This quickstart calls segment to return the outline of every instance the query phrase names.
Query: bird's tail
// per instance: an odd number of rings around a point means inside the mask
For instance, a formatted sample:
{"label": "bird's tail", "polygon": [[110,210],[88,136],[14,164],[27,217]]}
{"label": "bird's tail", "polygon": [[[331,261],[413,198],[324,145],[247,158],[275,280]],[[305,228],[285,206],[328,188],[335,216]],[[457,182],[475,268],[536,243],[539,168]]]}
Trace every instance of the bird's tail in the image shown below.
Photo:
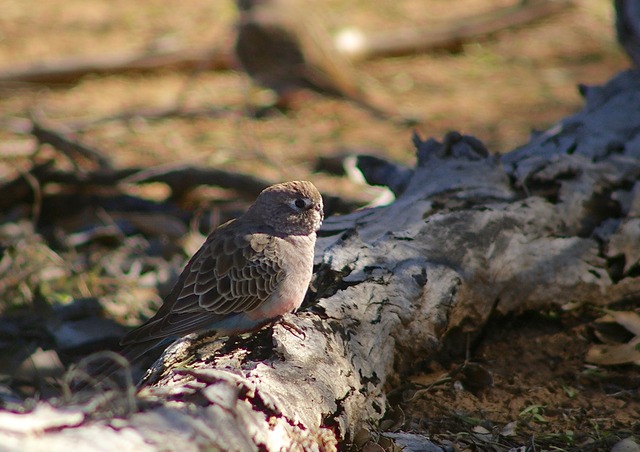
{"label": "bird's tail", "polygon": [[101,351],[88,356],[72,367],[67,373],[64,380],[64,385],[69,391],[71,395],[85,391],[108,392],[114,390],[120,391],[135,388],[142,375],[157,357],[158,353],[154,349],[160,344],[145,342],[126,346],[118,353],[111,351]]}

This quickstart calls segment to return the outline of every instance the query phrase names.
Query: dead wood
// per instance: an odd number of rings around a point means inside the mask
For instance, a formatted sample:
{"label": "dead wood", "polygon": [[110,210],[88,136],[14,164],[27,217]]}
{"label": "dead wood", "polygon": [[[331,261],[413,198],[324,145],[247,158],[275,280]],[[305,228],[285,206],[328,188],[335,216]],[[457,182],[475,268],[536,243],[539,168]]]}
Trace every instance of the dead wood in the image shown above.
{"label": "dead wood", "polygon": [[147,52],[109,55],[68,57],[57,60],[45,61],[10,68],[0,69],[0,82],[47,83],[72,83],[89,74],[106,75],[120,73],[155,71],[159,69],[190,70],[226,70],[232,66],[230,53],[221,50],[209,48],[191,50],[184,48],[151,53]]}
{"label": "dead wood", "polygon": [[[238,191],[254,197],[270,184],[255,176],[211,168],[202,168],[181,164],[150,168],[129,168],[119,169],[113,168],[110,161],[103,152],[87,145],[79,140],[73,132],[59,125],[55,127],[44,122],[40,114],[37,119],[32,119],[29,132],[42,144],[48,144],[68,158],[75,168],[83,171],[66,171],[55,169],[53,162],[35,165],[29,173],[37,179],[41,186],[51,183],[65,184],[78,188],[84,188],[92,186],[113,186],[119,183],[133,183],[137,184],[155,182],[160,182],[169,185],[174,198],[179,198],[189,191],[201,185],[213,185]],[[5,187],[11,186],[22,187],[23,183],[17,182],[24,177],[20,176],[16,181],[9,182]],[[15,202],[17,198],[11,197],[8,201]],[[18,192],[24,192],[21,187]]]}
{"label": "dead wood", "polygon": [[635,66],[640,68],[640,4],[632,0],[614,0],[616,15],[616,31],[618,41],[626,52]]}
{"label": "dead wood", "polygon": [[103,169],[111,167],[111,161],[102,152],[81,142],[71,131],[61,130],[59,126],[56,128],[43,122],[42,116],[37,114],[38,118],[31,119],[32,125],[30,132],[38,141],[41,144],[49,144],[68,157],[71,162],[76,166],[82,166],[81,163],[88,163]]}
{"label": "dead wood", "polygon": [[278,324],[246,338],[237,338],[225,343],[183,340],[168,349],[149,383],[136,397],[137,412],[131,414],[131,402],[119,404],[122,418],[110,419],[108,408],[118,404],[113,398],[93,399],[93,406],[77,403],[72,407],[53,409],[41,402],[32,414],[1,414],[0,441],[7,449],[54,450],[71,447],[89,449],[97,444],[109,448],[256,450],[332,450],[338,441],[350,441],[360,429],[374,427],[385,414],[385,389],[403,373],[441,354],[460,353],[482,330],[491,316],[550,306],[592,303],[600,306],[639,297],[640,281],[640,117],[634,113],[640,101],[640,76],[630,71],[618,75],[605,86],[585,89],[586,108],[546,131],[533,136],[528,144],[502,156],[488,156],[473,138],[452,134],[443,142],[416,138],[417,163],[397,190],[398,196],[393,204],[326,219],[316,250],[316,290],[301,313],[286,319],[304,332],[304,338]]}
{"label": "dead wood", "polygon": [[[166,184],[171,190],[173,199],[179,199],[188,192],[202,185],[217,186],[222,188],[233,189],[249,198],[253,198],[270,183],[254,176],[211,168],[199,168],[187,165],[177,165],[149,168],[140,168],[132,167],[120,169],[111,168],[88,171],[66,171],[56,168],[52,160],[41,164],[34,165],[28,174],[36,180],[41,188],[51,184],[59,184],[65,187],[66,192],[85,192],[89,189],[103,187],[114,187],[120,184],[140,184],[158,182]],[[0,211],[22,202],[28,202],[32,195],[32,190],[24,175],[18,175],[15,179],[8,182],[0,187],[1,191],[7,195],[0,200]]]}
{"label": "dead wood", "polygon": [[189,191],[201,185],[214,185],[224,188],[236,190],[251,197],[257,196],[270,183],[255,176],[211,168],[199,168],[187,165],[170,165],[162,167],[158,167],[142,170],[121,181],[127,183],[138,183],[160,182],[166,184],[170,187],[175,198],[179,198]]}
{"label": "dead wood", "polygon": [[463,43],[488,37],[502,31],[523,26],[546,18],[563,11],[574,4],[572,0],[555,1],[551,0],[533,0],[519,3],[510,7],[493,10],[485,14],[455,19],[452,23],[436,27],[408,28],[392,30],[386,32],[368,33],[364,34],[351,30],[346,31],[336,37],[336,44],[339,50],[354,60],[364,60],[391,57],[437,51],[459,51]]}
{"label": "dead wood", "polygon": [[[0,200],[0,211],[4,211],[22,203],[31,204],[38,193],[42,198],[42,192],[52,183],[64,188],[65,197],[61,202],[74,211],[78,211],[78,206],[93,202],[90,194],[100,192],[100,188],[113,188],[111,197],[115,200],[119,195],[126,193],[126,184],[141,185],[149,183],[161,183],[167,185],[171,192],[169,200],[176,202],[182,200],[189,193],[201,186],[214,186],[235,191],[247,199],[254,199],[261,191],[272,183],[256,176],[214,168],[198,167],[182,164],[167,165],[148,168],[131,167],[125,168],[101,168],[78,171],[60,170],[52,159],[42,163],[34,164],[29,171],[19,174],[13,179],[0,185],[0,190],[4,195]],[[325,208],[328,213],[342,213],[351,211],[360,205],[358,200],[325,194]],[[51,132],[49,141],[62,146],[69,146],[74,151],[69,153],[72,157],[77,146],[84,146],[75,141],[71,141],[60,134]],[[52,203],[52,198],[44,195],[47,199],[46,203]],[[74,196],[76,200],[69,205],[69,199]],[[142,199],[139,206],[146,204]]]}

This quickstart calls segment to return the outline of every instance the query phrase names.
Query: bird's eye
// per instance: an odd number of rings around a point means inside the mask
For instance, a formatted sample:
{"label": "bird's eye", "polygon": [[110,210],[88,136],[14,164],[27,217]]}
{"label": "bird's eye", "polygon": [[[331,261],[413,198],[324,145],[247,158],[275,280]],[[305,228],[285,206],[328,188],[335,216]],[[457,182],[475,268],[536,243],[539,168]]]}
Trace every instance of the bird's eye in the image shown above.
{"label": "bird's eye", "polygon": [[309,208],[309,206],[313,203],[307,198],[302,197],[300,198],[289,199],[288,204],[293,210],[301,212]]}

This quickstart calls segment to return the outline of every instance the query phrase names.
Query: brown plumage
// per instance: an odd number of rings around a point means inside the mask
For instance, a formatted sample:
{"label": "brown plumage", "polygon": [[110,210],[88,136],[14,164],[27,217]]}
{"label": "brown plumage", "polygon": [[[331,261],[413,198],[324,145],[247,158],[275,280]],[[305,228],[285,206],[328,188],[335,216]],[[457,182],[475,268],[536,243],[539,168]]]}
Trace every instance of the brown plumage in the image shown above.
{"label": "brown plumage", "polygon": [[210,234],[203,245],[188,262],[174,287],[156,314],[141,326],[128,334],[122,341],[124,356],[133,360],[160,344],[194,332],[208,332],[224,336],[256,329],[267,322],[299,307],[303,299],[311,279],[316,231],[320,226],[323,218],[321,194],[309,181],[295,181],[272,186],[264,190],[245,214],[220,226]]}
{"label": "brown plumage", "polygon": [[238,21],[235,53],[244,70],[259,84],[274,90],[281,99],[286,99],[288,94],[302,88],[311,89],[321,93],[348,99],[369,111],[378,117],[409,121],[398,113],[394,103],[378,90],[374,90],[366,84],[363,75],[357,73],[350,63],[334,46],[331,37],[321,26],[316,15],[306,10],[302,10],[299,0],[237,0],[240,17]]}

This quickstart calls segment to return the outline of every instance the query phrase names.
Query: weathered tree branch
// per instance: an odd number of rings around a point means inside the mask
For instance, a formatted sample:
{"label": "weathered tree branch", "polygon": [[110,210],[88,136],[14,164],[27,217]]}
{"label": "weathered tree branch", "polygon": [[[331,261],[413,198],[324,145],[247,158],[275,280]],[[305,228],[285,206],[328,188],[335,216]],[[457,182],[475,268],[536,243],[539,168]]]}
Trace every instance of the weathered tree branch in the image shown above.
{"label": "weathered tree branch", "polygon": [[96,74],[105,75],[117,73],[140,72],[154,71],[160,68],[167,69],[177,69],[222,70],[231,68],[231,56],[229,52],[222,52],[211,48],[191,50],[184,48],[151,53],[147,52],[131,54],[99,55],[95,57],[79,56],[28,64],[0,70],[0,82],[55,83],[71,83],[88,74]]}
{"label": "weathered tree branch", "polygon": [[170,448],[179,442],[181,450],[201,447],[229,450],[332,449],[338,441],[349,441],[358,430],[377,423],[385,414],[385,388],[417,363],[441,353],[456,353],[481,332],[490,316],[548,306],[587,303],[603,305],[640,295],[640,116],[635,114],[640,103],[640,76],[631,70],[616,77],[605,86],[586,89],[586,108],[533,138],[527,145],[502,156],[488,156],[473,138],[450,134],[445,143],[417,140],[417,165],[400,185],[394,180],[398,200],[390,205],[326,219],[317,247],[316,293],[303,311],[288,319],[306,334],[302,338],[278,324],[252,336],[212,344],[201,340],[183,340],[168,349],[146,388],[137,395],[138,413],[121,408],[124,419],[95,419],[95,411],[78,402],[74,408],[55,409],[47,415],[47,405],[40,403],[36,412],[22,415],[3,413],[0,422],[0,441],[10,449],[53,450],[71,445],[86,449],[98,442],[104,447]]}
{"label": "weathered tree branch", "polygon": [[[5,196],[0,198],[0,212],[18,203],[31,201],[34,196],[34,191],[27,177],[33,178],[42,187],[52,184],[61,184],[70,192],[86,194],[101,187],[113,187],[119,184],[142,184],[156,182],[165,184],[171,189],[171,200],[179,200],[187,193],[200,186],[214,186],[234,190],[250,199],[254,198],[271,183],[256,176],[213,168],[202,168],[189,165],[170,165],[147,168],[130,167],[126,168],[103,168],[86,171],[67,171],[56,169],[52,160],[33,166],[28,173],[20,174],[14,179],[0,185],[0,190]],[[325,209],[330,213],[351,211],[360,205],[357,200],[325,194]],[[79,195],[78,202],[82,202]]]}
{"label": "weathered tree branch", "polygon": [[546,0],[537,0],[518,3],[509,7],[496,9],[481,15],[477,15],[455,19],[452,23],[438,27],[406,28],[374,33],[362,34],[349,28],[336,36],[336,47],[353,60],[366,60],[378,58],[384,58],[437,51],[455,51],[460,49],[462,44],[481,38],[485,38],[505,30],[522,26],[548,17],[564,10],[573,5],[573,0],[552,1]]}
{"label": "weathered tree branch", "polygon": [[32,126],[30,132],[38,141],[41,144],[49,144],[68,157],[77,167],[81,160],[87,161],[95,166],[104,170],[111,168],[111,161],[101,151],[92,148],[76,139],[73,132],[65,130],[57,130],[52,126],[45,123],[42,115],[38,113],[37,118],[31,119]]}

